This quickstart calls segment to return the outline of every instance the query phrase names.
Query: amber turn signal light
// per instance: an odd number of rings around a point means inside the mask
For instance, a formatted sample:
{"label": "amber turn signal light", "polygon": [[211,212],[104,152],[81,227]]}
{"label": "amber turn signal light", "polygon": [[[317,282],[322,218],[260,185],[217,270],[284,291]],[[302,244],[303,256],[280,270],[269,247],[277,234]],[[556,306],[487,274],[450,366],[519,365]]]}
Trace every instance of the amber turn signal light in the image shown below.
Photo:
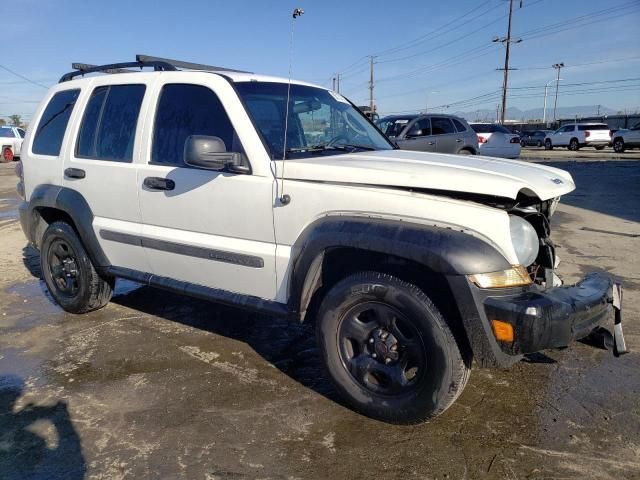
{"label": "amber turn signal light", "polygon": [[509,323],[497,320],[492,320],[492,325],[495,337],[498,341],[509,342],[513,342],[514,338],[514,333],[513,326]]}

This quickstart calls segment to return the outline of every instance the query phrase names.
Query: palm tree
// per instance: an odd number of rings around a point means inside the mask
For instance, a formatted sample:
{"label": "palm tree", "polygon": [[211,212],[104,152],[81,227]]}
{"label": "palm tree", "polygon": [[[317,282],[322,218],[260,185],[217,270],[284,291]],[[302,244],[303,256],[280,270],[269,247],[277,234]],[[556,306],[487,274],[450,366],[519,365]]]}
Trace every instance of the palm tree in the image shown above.
{"label": "palm tree", "polygon": [[17,114],[12,114],[14,115],[10,115],[9,118],[12,124],[17,127],[20,127],[22,123],[21,120],[21,116]]}

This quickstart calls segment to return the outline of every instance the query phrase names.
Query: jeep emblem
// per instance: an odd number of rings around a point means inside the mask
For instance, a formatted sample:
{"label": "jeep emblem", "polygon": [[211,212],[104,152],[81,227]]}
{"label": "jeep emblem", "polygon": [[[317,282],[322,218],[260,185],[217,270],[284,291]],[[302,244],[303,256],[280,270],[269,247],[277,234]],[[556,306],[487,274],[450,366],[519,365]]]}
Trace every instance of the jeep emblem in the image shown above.
{"label": "jeep emblem", "polygon": [[552,181],[552,182],[556,184],[563,184],[563,181],[559,178],[554,178],[550,180]]}

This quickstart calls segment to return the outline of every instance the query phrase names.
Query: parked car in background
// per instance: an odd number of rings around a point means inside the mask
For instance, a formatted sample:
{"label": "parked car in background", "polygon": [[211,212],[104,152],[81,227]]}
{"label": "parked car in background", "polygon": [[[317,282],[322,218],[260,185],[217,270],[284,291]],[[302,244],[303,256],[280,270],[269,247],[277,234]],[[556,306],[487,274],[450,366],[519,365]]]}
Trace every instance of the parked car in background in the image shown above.
{"label": "parked car in background", "polygon": [[612,133],[612,143],[615,152],[621,153],[628,149],[640,147],[640,121],[630,129],[624,129],[618,130]]}
{"label": "parked car in background", "polygon": [[479,154],[486,156],[514,159],[519,157],[521,151],[520,138],[517,134],[514,134],[504,126],[498,124],[488,123],[472,123],[471,127],[477,135],[477,139],[479,148]]}
{"label": "parked car in background", "polygon": [[19,159],[22,145],[25,134],[24,129],[12,126],[2,126],[0,129],[0,149],[2,161],[9,162]]}
{"label": "parked car in background", "polygon": [[552,130],[535,130],[537,131],[525,132],[522,133],[520,139],[520,143],[522,147],[529,146],[534,146],[541,147],[544,145],[544,141],[547,135],[553,132]]}
{"label": "parked car in background", "polygon": [[470,155],[478,154],[478,144],[475,134],[466,121],[459,117],[441,114],[424,114],[420,115],[388,116],[383,118],[377,122],[378,127],[403,150]]}
{"label": "parked car in background", "polygon": [[599,123],[575,123],[562,126],[557,130],[547,135],[545,139],[545,149],[549,150],[557,146],[564,146],[573,151],[577,151],[580,148],[589,146],[601,150],[611,142],[611,137],[610,128],[607,124]]}

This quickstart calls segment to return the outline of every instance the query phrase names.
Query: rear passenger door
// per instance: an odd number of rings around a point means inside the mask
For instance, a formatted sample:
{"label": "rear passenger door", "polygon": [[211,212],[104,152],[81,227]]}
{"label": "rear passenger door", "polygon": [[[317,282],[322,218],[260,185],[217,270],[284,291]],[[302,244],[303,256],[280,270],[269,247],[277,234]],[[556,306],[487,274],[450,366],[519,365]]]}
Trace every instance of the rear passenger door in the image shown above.
{"label": "rear passenger door", "polygon": [[[232,118],[243,126],[241,116],[246,112],[237,112],[238,101],[227,81],[216,75],[202,75],[204,83],[172,83],[170,74],[158,83],[145,135],[145,157],[138,176],[138,190],[143,224],[142,241],[153,274],[185,282],[268,299],[275,299],[275,237],[273,225],[274,180],[271,171],[266,177],[251,170],[250,157],[244,152],[251,151],[250,137],[245,150],[238,133],[248,135],[246,131],[235,127]],[[216,137],[224,143],[227,152],[243,154],[250,170],[245,174],[196,168],[184,163],[185,141],[192,135]]]}
{"label": "rear passenger door", "polygon": [[432,133],[436,142],[436,148],[439,153],[457,153],[462,146],[463,142],[462,135],[457,133],[451,120],[445,117],[437,117],[431,117]]}
{"label": "rear passenger door", "polygon": [[144,83],[120,85],[98,85],[90,83],[88,88],[83,89],[80,105],[84,107],[74,126],[75,135],[65,155],[63,185],[77,191],[86,199],[93,213],[93,228],[102,248],[112,265],[147,271],[148,267],[142,248],[134,242],[121,242],[121,238],[132,238],[140,233],[140,216],[137,197],[136,170],[134,154],[140,114],[147,88]]}

